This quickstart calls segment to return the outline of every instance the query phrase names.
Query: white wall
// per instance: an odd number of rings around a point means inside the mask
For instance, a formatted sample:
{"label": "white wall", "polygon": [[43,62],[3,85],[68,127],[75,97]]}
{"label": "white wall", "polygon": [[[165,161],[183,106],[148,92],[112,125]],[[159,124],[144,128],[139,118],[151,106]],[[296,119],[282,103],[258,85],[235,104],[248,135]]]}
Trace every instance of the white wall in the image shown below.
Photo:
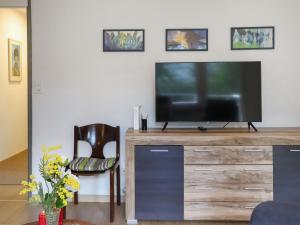
{"label": "white wall", "polygon": [[[263,123],[257,124],[259,126],[300,126],[300,106],[299,102],[300,90],[300,49],[299,44],[300,0],[225,0],[162,0],[109,0],[33,0],[32,14],[33,18],[33,82],[34,87],[33,108],[33,162],[37,162],[41,155],[40,148],[42,144],[51,145],[62,144],[66,155],[71,157],[73,153],[73,126],[99,122],[121,126],[122,136],[121,165],[124,169],[124,134],[127,128],[132,126],[132,107],[140,103],[150,115],[149,127],[160,125],[154,123],[154,63],[160,61],[203,61],[262,60]],[[271,26],[276,26],[276,50],[230,51],[230,26]],[[102,32],[103,28],[144,28],[146,33],[146,48],[144,53],[102,53]],[[165,52],[165,28],[209,28],[209,52]],[[108,175],[100,178],[82,178],[81,194],[108,194]],[[33,163],[33,170],[36,174],[39,166]],[[124,176],[121,183],[124,185]]]}
{"label": "white wall", "polygon": [[[26,10],[22,9],[0,8],[0,125],[0,161],[5,159],[23,150],[27,149],[27,27]],[[19,83],[9,82],[8,69],[8,38],[20,41],[22,42],[22,73],[22,81]]]}

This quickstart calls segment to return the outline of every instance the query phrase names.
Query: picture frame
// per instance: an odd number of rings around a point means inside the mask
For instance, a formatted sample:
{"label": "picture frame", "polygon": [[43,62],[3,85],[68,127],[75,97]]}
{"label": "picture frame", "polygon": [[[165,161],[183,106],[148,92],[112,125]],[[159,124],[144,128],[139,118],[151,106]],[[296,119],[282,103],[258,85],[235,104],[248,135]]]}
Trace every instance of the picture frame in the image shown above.
{"label": "picture frame", "polygon": [[103,32],[103,51],[106,52],[144,52],[145,50],[145,30],[143,29],[104,29]]}
{"label": "picture frame", "polygon": [[165,48],[166,51],[208,51],[208,29],[206,28],[196,28],[192,29],[166,29],[166,33]]}
{"label": "picture frame", "polygon": [[21,82],[22,78],[22,42],[11,39],[8,39],[8,67],[9,81],[12,82]]}
{"label": "picture frame", "polygon": [[231,38],[231,50],[258,50],[275,49],[275,27],[273,26],[259,26],[257,27],[232,27],[230,32]]}

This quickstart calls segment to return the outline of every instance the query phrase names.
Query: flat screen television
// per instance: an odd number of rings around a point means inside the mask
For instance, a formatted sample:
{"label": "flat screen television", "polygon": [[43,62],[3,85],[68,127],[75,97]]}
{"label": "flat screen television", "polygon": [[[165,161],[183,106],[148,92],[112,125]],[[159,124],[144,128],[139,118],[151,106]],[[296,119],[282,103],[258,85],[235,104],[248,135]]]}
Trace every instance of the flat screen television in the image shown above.
{"label": "flat screen television", "polygon": [[262,122],[261,92],[261,62],[185,62],[175,63],[156,63],[156,121],[159,122],[191,121],[196,122],[204,121],[219,122]]}

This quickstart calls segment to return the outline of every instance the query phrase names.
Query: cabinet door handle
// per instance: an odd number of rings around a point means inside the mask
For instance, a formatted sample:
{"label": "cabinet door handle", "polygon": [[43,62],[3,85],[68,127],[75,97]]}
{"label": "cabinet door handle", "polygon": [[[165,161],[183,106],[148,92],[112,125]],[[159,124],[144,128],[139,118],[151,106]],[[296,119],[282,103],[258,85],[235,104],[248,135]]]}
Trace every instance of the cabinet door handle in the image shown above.
{"label": "cabinet door handle", "polygon": [[254,150],[243,150],[246,152],[263,152],[265,150],[256,150],[252,149]]}
{"label": "cabinet door handle", "polygon": [[212,190],[214,188],[208,187],[196,187],[196,190]]}
{"label": "cabinet door handle", "polygon": [[243,189],[248,190],[265,190],[265,188],[255,187],[251,188],[253,187],[247,187]]}
{"label": "cabinet door handle", "polygon": [[151,149],[150,152],[169,152],[169,150],[163,149]]}
{"label": "cabinet door handle", "polygon": [[254,206],[247,206],[243,208],[247,209],[254,209],[256,207]]}
{"label": "cabinet door handle", "polygon": [[256,171],[263,171],[260,169],[244,169],[244,171],[249,171],[247,172]]}
{"label": "cabinet door handle", "polygon": [[194,171],[214,171],[211,169],[194,169]]}
{"label": "cabinet door handle", "polygon": [[300,149],[290,149],[290,152],[300,152]]}
{"label": "cabinet door handle", "polygon": [[213,150],[193,150],[196,152],[213,152]]}

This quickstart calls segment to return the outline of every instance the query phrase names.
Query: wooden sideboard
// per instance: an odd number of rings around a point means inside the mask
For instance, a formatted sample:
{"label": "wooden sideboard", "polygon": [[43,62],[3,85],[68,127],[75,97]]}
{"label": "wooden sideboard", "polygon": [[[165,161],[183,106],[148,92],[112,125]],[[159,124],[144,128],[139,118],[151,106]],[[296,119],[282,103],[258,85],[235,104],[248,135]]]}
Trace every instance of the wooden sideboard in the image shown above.
{"label": "wooden sideboard", "polygon": [[128,223],[132,223],[137,222],[135,205],[136,201],[135,196],[136,192],[135,187],[135,152],[138,146],[183,146],[183,192],[183,214],[182,218],[185,220],[214,220],[245,221],[249,220],[252,211],[256,205],[263,201],[269,200],[273,200],[273,146],[293,146],[300,145],[300,128],[260,128],[258,132],[254,132],[241,128],[228,128],[226,129],[214,129],[203,132],[196,129],[168,129],[163,132],[159,129],[150,129],[146,132],[128,129],[126,133],[126,218]]}

